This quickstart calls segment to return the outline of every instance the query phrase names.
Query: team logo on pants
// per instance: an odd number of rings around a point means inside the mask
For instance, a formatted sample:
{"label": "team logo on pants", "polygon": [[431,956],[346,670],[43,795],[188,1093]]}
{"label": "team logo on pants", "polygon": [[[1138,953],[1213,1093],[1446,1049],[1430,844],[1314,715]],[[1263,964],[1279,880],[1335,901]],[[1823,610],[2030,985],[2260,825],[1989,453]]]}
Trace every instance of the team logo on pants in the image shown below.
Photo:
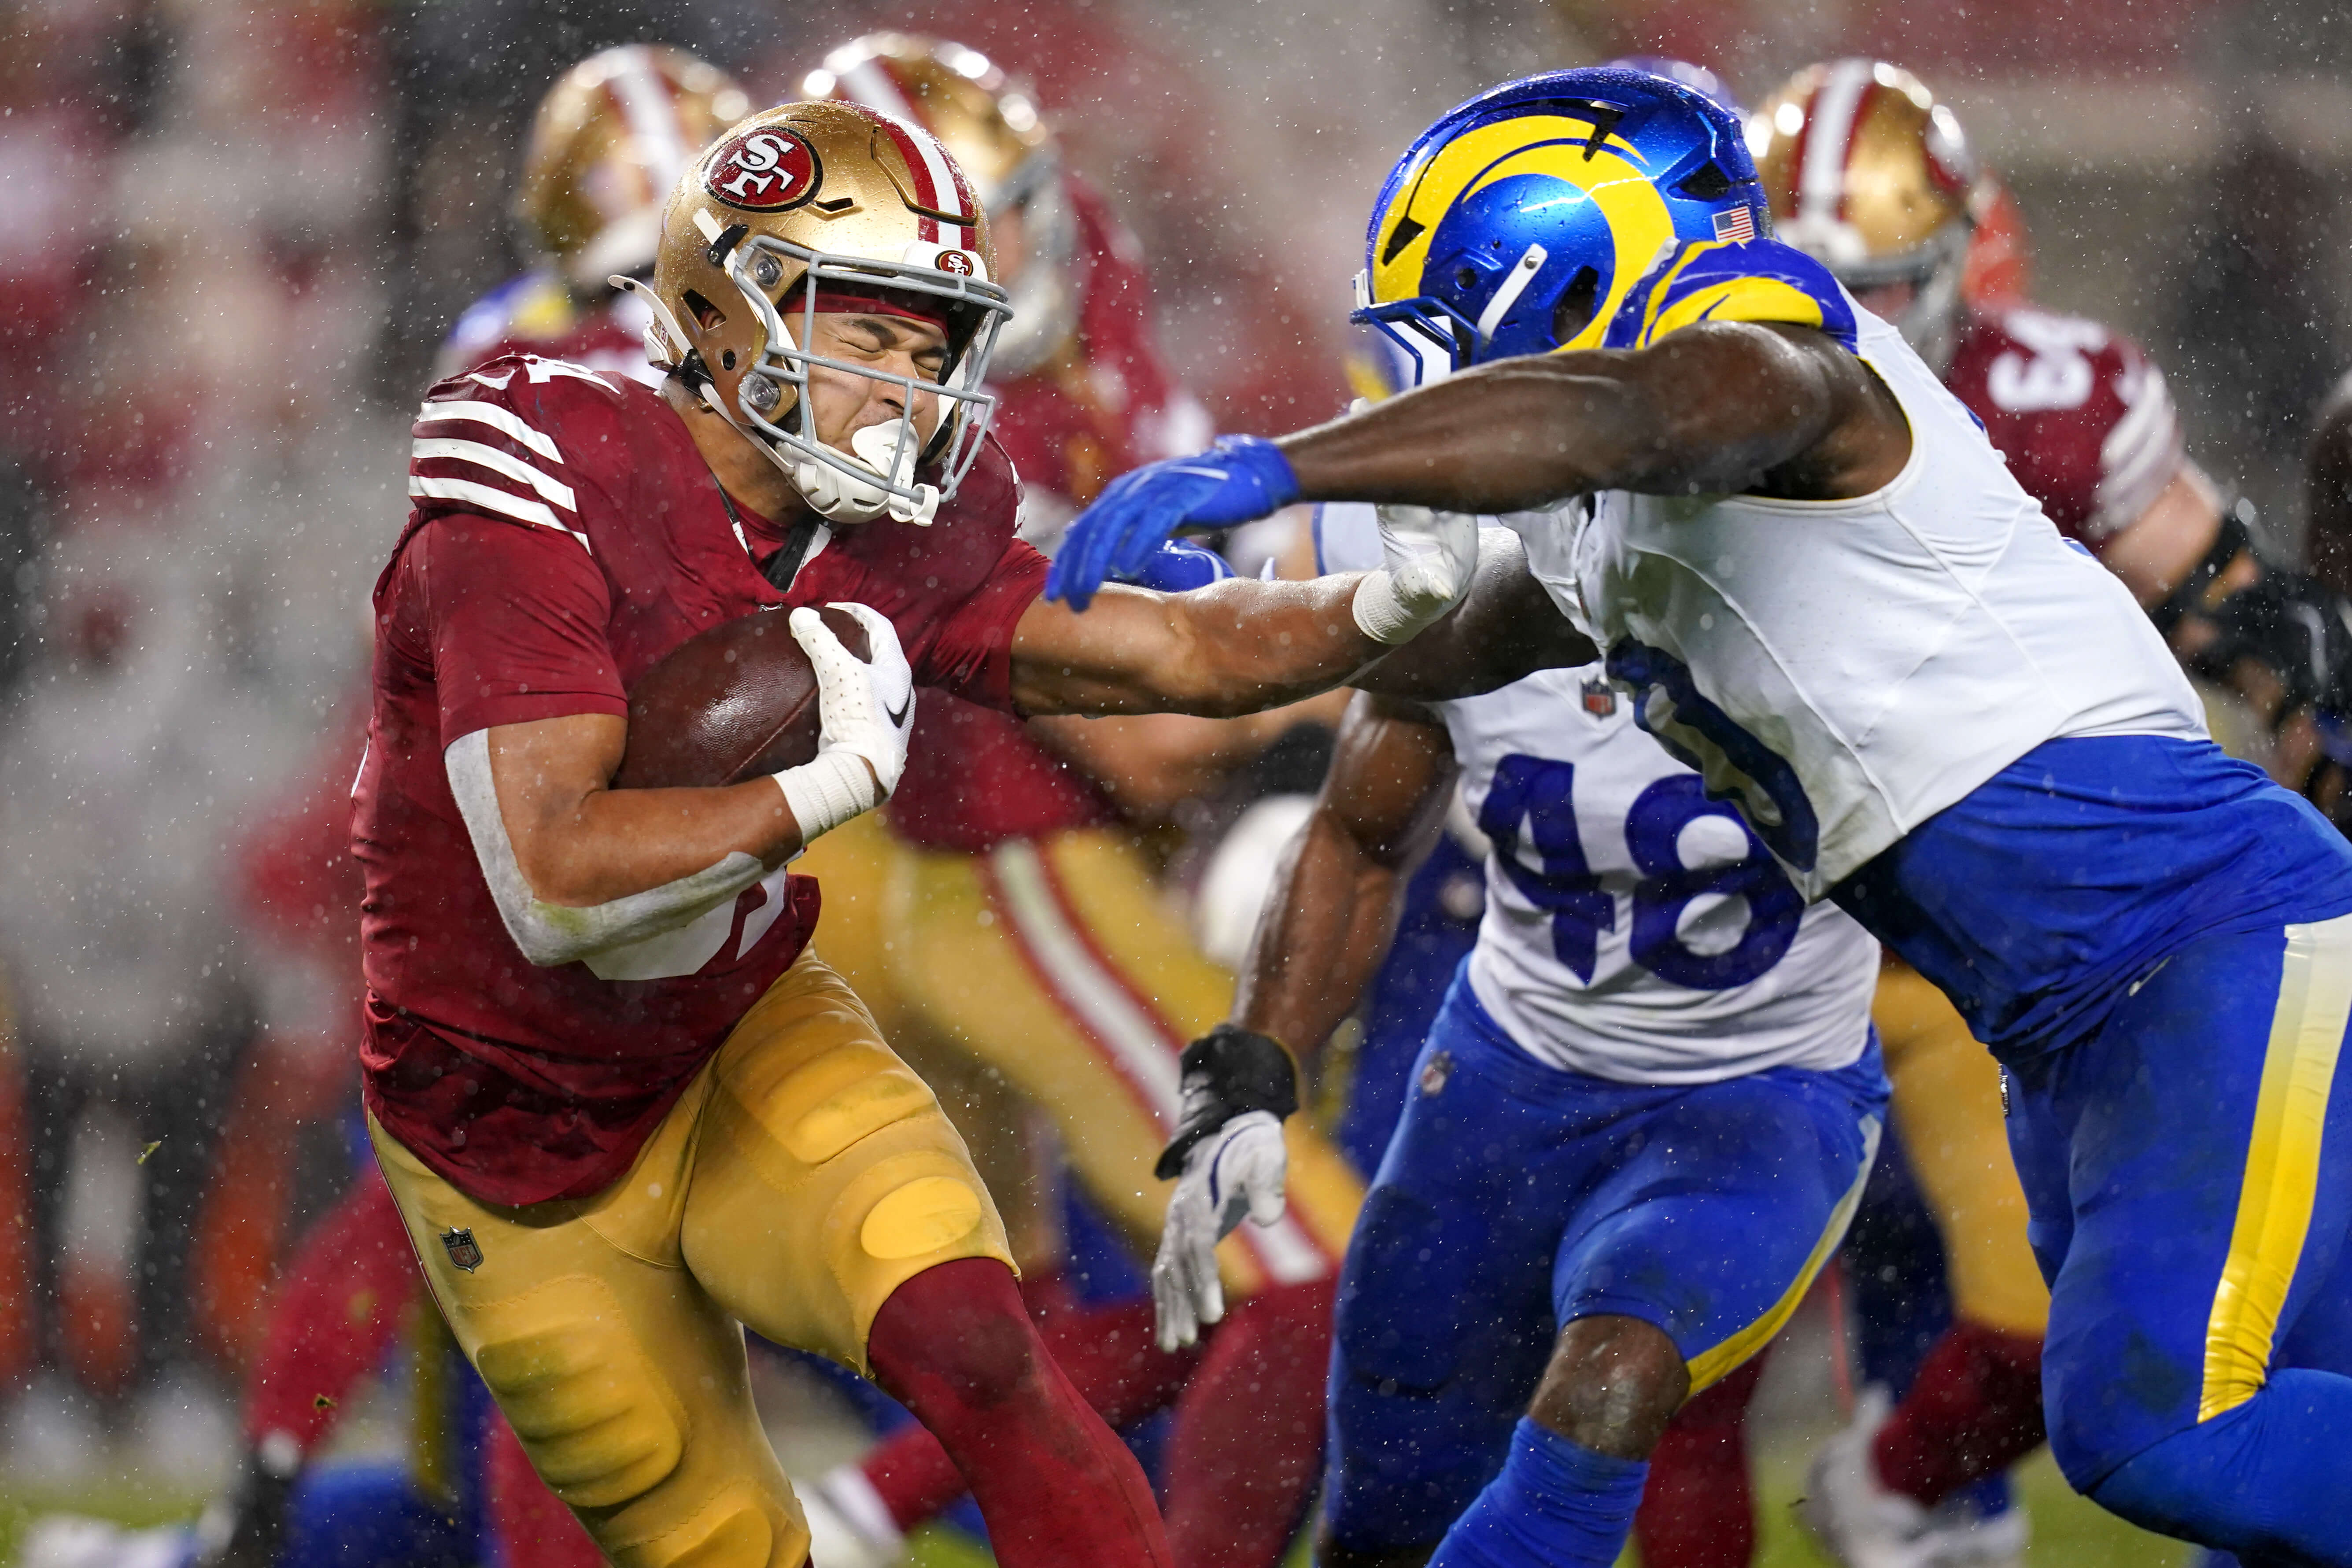
{"label": "team logo on pants", "polygon": [[478,1270],[483,1261],[483,1253],[470,1228],[451,1228],[442,1233],[440,1239],[453,1265],[458,1268],[470,1274]]}

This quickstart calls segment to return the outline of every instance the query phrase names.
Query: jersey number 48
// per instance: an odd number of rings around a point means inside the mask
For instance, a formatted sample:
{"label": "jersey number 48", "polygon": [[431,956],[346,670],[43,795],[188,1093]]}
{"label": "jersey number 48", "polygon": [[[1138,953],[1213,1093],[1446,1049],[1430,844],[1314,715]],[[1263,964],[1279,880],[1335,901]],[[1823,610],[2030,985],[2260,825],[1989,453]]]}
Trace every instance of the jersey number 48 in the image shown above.
{"label": "jersey number 48", "polygon": [[[1770,854],[1731,805],[1707,799],[1696,774],[1659,778],[1636,795],[1623,825],[1628,848],[1642,879],[1633,889],[1628,949],[1633,961],[1668,984],[1698,990],[1725,990],[1757,980],[1780,961],[1794,939],[1804,904]],[[1600,932],[1615,929],[1616,900],[1590,868],[1579,834],[1573,801],[1574,764],[1515,753],[1501,761],[1479,812],[1479,826],[1493,842],[1497,860],[1517,890],[1538,908],[1550,911],[1555,956],[1581,980],[1590,984],[1595,971]],[[1719,952],[1696,952],[1683,940],[1680,927],[1687,908],[1705,895],[1741,898],[1747,904],[1747,925],[1738,943]],[[1739,826],[1750,852],[1740,861],[1693,868],[1683,863],[1679,838],[1686,825],[1703,816],[1723,816]],[[1525,841],[1541,869],[1522,856]]]}

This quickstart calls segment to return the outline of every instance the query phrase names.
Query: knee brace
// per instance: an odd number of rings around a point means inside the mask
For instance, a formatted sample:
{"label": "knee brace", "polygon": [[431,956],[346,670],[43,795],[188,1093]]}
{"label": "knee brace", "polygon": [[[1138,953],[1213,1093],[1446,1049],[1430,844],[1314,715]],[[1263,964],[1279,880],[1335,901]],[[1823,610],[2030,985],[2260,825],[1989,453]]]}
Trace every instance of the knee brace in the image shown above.
{"label": "knee brace", "polygon": [[677,1469],[683,1449],[684,1411],[625,1324],[622,1305],[608,1286],[591,1276],[558,1277],[516,1298],[476,1310],[481,1333],[475,1359],[478,1372],[516,1430],[534,1467],[559,1498],[573,1509],[614,1509],[650,1491]]}

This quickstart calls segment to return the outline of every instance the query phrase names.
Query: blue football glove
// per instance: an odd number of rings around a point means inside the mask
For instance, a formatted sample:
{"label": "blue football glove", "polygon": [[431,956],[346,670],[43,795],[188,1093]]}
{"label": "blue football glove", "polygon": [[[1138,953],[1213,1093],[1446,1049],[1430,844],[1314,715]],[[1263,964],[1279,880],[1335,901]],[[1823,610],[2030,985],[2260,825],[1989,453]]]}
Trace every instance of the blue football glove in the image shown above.
{"label": "blue football glove", "polygon": [[1048,577],[1045,595],[1083,611],[1105,580],[1143,573],[1154,552],[1181,527],[1226,527],[1266,516],[1298,499],[1297,482],[1287,461],[1271,441],[1237,436],[1220,439],[1209,452],[1148,465],[1119,477],[1070,525]]}
{"label": "blue football glove", "polygon": [[1236,575],[1232,566],[1221,554],[1190,540],[1173,539],[1165,542],[1150,557],[1141,572],[1118,580],[1158,592],[1171,594],[1189,592]]}

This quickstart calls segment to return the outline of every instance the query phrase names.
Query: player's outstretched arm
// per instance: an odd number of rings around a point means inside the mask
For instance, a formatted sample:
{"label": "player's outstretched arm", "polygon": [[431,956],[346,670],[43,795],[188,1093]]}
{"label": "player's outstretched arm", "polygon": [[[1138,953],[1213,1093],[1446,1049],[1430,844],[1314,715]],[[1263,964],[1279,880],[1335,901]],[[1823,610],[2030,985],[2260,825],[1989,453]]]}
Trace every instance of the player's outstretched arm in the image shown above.
{"label": "player's outstretched arm", "polygon": [[1359,695],[1342,726],[1338,752],[1309,824],[1279,871],[1245,966],[1234,1019],[1189,1046],[1182,1057],[1183,1120],[1156,1166],[1161,1178],[1177,1177],[1152,1276],[1160,1344],[1171,1350],[1193,1342],[1202,1326],[1220,1321],[1224,1305],[1213,1249],[1244,1215],[1267,1224],[1282,1213],[1287,1162],[1280,1124],[1297,1106],[1297,1074],[1289,1046],[1318,1047],[1356,1001],[1385,947],[1396,874],[1429,809],[1443,799],[1453,760],[1445,733],[1419,708]]}
{"label": "player's outstretched arm", "polygon": [[1908,456],[1908,428],[1893,399],[1862,363],[1816,330],[1727,321],[1692,326],[1641,351],[1593,351],[1499,360],[1278,442],[1304,496],[1318,500],[1388,500],[1488,514],[1538,509],[1575,495],[1618,489],[1654,493],[1736,493],[1757,489],[1802,500],[1864,493],[1893,478]]}
{"label": "player's outstretched arm", "polygon": [[1070,527],[1046,593],[1082,607],[1104,580],[1126,570],[1179,529],[1241,522],[1298,500],[1363,500],[1486,515],[1542,508],[1574,495],[1615,489],[1660,493],[1757,493],[1798,500],[1843,500],[1868,493],[1897,475],[1909,456],[1909,426],[1894,397],[1861,361],[1815,329],[1712,321],[1679,331],[1646,350],[1580,352],[1499,360],[1276,442],[1230,438],[1210,453],[1148,466],[1121,477]]}
{"label": "player's outstretched arm", "polygon": [[1013,645],[1012,691],[1018,709],[1030,715],[1172,712],[1229,718],[1293,702],[1333,687],[1391,649],[1359,625],[1353,607],[1367,574],[1350,574],[1300,583],[1235,578],[1173,595],[1116,584],[1103,587],[1086,614],[1042,598],[1033,603],[1017,626]]}

